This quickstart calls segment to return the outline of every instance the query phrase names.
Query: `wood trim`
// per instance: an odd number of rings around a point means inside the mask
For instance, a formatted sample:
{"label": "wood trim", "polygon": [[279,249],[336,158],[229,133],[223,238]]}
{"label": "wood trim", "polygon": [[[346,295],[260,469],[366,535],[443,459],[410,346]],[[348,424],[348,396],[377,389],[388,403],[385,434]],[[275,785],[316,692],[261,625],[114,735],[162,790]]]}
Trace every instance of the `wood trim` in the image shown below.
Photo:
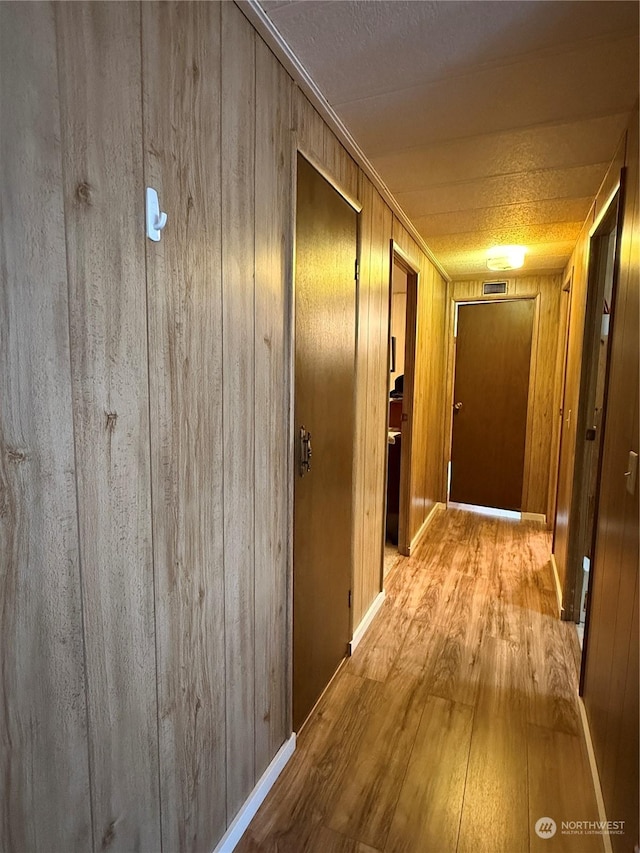
{"label": "wood trim", "polygon": [[[595,217],[594,221],[589,230],[589,241],[595,236],[603,222],[611,211],[611,206],[617,194],[620,190],[622,185],[622,179],[620,177],[607,197],[599,212]],[[621,198],[619,207],[622,207],[622,200]]]}
{"label": "wood trim", "polygon": [[559,618],[562,618],[562,613],[563,609],[562,602],[562,587],[559,576],[555,555],[552,552],[550,558],[552,568],[558,608],[558,614]]}
{"label": "wood trim", "polygon": [[539,360],[538,355],[540,332],[540,292],[535,297],[533,318],[529,375],[529,383],[527,399],[527,407],[524,462],[523,475],[523,484],[521,498],[521,512],[529,503],[529,493],[530,481],[529,472],[531,471],[534,434],[534,416],[535,398],[537,386],[536,380]]}
{"label": "wood trim", "polygon": [[386,593],[383,589],[374,600],[363,618],[353,633],[353,637],[349,644],[349,656],[351,656],[363,638],[381,607],[386,597]]}
{"label": "wood trim", "polygon": [[[406,557],[410,555],[412,476],[412,466],[415,384],[415,369],[417,353],[418,323],[418,306],[421,283],[421,276],[419,270],[412,266],[405,252],[397,251],[397,244],[391,239],[391,276],[394,259],[396,255],[407,268],[408,272],[405,335],[405,365],[404,374],[403,415],[407,413],[407,420],[402,422],[406,426],[402,438],[400,468],[400,493],[398,527],[398,552]],[[393,286],[390,279],[390,291]]]}
{"label": "wood trim", "polygon": [[388,206],[430,261],[447,282],[451,279],[391,192],[382,178],[324,96],[319,88],[257,0],[235,0],[236,4],[293,78],[295,82],[317,110],[321,116],[381,195]]}
{"label": "wood trim", "polygon": [[[567,549],[563,595],[567,618],[574,619],[580,611],[582,576],[582,565],[581,544],[585,545],[586,525],[586,480],[588,473],[584,436],[591,415],[586,409],[589,394],[588,388],[595,366],[593,362],[595,349],[594,343],[599,333],[598,306],[594,301],[598,294],[594,287],[597,282],[599,257],[593,254],[592,245],[606,221],[610,219],[616,230],[616,239],[612,275],[613,279],[611,304],[612,320],[609,336],[609,351],[606,368],[603,396],[603,410],[600,428],[602,436],[606,428],[606,419],[611,355],[614,343],[616,324],[616,308],[620,267],[622,232],[624,217],[624,166],[617,182],[595,219],[586,240],[585,250],[587,259],[585,268],[586,284],[585,296],[586,302],[582,335],[578,389],[571,497],[567,538]],[[595,493],[596,499],[591,540],[592,558],[598,522],[598,514],[604,445],[601,443]],[[583,651],[588,638],[591,596],[588,596]],[[592,559],[590,585],[593,585],[595,561]]]}
{"label": "wood trim", "polygon": [[[592,779],[598,810],[598,817],[600,822],[607,822],[607,818],[601,783],[596,760],[586,709],[582,697],[578,696],[577,698],[583,732],[588,756]],[[609,833],[604,833],[602,835],[605,853],[613,853],[612,845]]]}
{"label": "wood trim", "polygon": [[[556,375],[554,391],[554,419],[550,465],[547,514],[549,524],[552,529],[552,551],[555,547],[556,525],[556,512],[558,496],[560,469],[560,460],[562,445],[562,435],[564,419],[566,375],[567,369],[569,325],[571,318],[571,291],[573,279],[574,268],[571,264],[571,269],[565,276],[561,294],[560,317],[561,323],[558,333],[558,342],[556,356]],[[566,300],[566,313],[563,321],[563,300]]]}
{"label": "wood trim", "polygon": [[411,556],[420,545],[426,533],[429,526],[439,511],[446,508],[446,504],[443,502],[435,502],[419,530],[410,544],[407,556]]}
{"label": "wood trim", "polygon": [[521,512],[521,516],[522,520],[539,522],[546,523],[547,519],[546,515],[542,513],[528,512]]}
{"label": "wood trim", "polygon": [[311,166],[332,186],[357,213],[361,212],[363,208],[362,203],[352,195],[349,191],[333,173],[312,153],[298,144],[297,152],[308,161]]}
{"label": "wood trim", "polygon": [[287,670],[286,674],[287,696],[287,730],[292,732],[293,726],[293,598],[294,528],[295,428],[295,291],[296,245],[297,191],[297,170],[298,136],[295,130],[291,133],[291,173],[290,260],[289,279],[287,283],[286,343],[287,349],[285,356],[288,367],[286,374],[287,387],[285,391],[288,410],[287,498],[286,518],[287,530],[287,595],[286,599],[287,651]]}
{"label": "wood trim", "polygon": [[223,837],[215,848],[213,853],[232,853],[242,837],[249,824],[294,753],[296,748],[296,735],[294,731],[276,754],[236,816]]}

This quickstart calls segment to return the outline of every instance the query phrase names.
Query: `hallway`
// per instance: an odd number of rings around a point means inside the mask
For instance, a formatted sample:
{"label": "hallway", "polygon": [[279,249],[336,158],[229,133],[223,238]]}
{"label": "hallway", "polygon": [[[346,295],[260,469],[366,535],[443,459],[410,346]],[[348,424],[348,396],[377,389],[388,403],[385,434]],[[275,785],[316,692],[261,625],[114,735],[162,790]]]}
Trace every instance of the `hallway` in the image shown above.
{"label": "hallway", "polygon": [[[400,560],[387,581],[387,597],[380,613],[352,657],[343,665],[299,737],[297,750],[237,847],[239,851],[374,853],[380,851],[415,853],[501,853],[535,851],[587,853],[604,850],[599,836],[561,834],[561,821],[598,820],[577,698],[578,645],[573,625],[559,622],[550,561],[550,533],[539,523],[510,521],[450,508],[437,515],[415,556]],[[533,830],[537,819],[551,816],[558,824],[555,838],[539,838]]]}

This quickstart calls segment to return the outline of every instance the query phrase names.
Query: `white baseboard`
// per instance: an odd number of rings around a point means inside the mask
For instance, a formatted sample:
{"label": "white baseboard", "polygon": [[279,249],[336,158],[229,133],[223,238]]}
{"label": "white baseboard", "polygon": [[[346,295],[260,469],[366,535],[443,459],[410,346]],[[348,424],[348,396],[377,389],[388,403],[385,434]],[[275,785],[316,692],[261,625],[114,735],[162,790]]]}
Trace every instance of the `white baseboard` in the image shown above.
{"label": "white baseboard", "polygon": [[437,512],[446,507],[446,504],[442,502],[435,502],[419,530],[411,542],[408,549],[410,555],[414,552],[422,540],[426,532],[429,525],[437,513]]}
{"label": "white baseboard", "polygon": [[349,644],[349,653],[351,656],[364,636],[370,625],[383,603],[386,595],[383,589],[376,597],[363,618],[355,630],[352,639]]}
{"label": "white baseboard", "polygon": [[521,512],[521,519],[531,521],[541,522],[546,524],[546,514],[527,512]]}
{"label": "white baseboard", "polygon": [[555,558],[555,556],[552,552],[551,557],[551,562],[553,573],[555,585],[558,608],[558,615],[561,619],[563,609],[562,602],[562,590],[558,572],[557,564]]}
{"label": "white baseboard", "polygon": [[282,771],[295,751],[296,745],[296,733],[294,732],[280,749],[264,773],[243,805],[225,834],[212,853],[232,853],[248,826]]}
{"label": "white baseboard", "polygon": [[[607,820],[606,812],[598,770],[586,711],[582,697],[578,696],[578,702],[580,714],[586,745],[594,788],[598,810],[598,820],[606,824]],[[610,836],[608,832],[603,832],[603,840],[605,853],[613,853],[612,845]]]}

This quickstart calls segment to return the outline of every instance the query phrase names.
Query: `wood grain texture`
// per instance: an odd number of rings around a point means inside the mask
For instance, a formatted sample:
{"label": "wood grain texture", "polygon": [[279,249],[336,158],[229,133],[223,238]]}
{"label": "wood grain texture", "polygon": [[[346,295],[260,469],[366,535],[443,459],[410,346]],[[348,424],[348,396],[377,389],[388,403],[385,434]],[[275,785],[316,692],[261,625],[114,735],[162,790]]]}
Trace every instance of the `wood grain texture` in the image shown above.
{"label": "wood grain texture", "polygon": [[321,117],[298,86],[294,84],[292,96],[292,107],[293,127],[295,128],[298,148],[322,165],[328,167],[329,172],[331,164],[324,164],[325,148],[325,126]]}
{"label": "wood grain texture", "polygon": [[[552,511],[549,494],[550,468],[549,461],[557,428],[555,416],[560,405],[559,399],[560,391],[555,382],[557,352],[560,345],[559,332],[562,277],[557,275],[547,276],[523,276],[507,280],[507,295],[519,298],[535,298],[537,302],[537,317],[532,344],[533,351],[532,356],[522,499],[522,511],[546,515],[550,524]],[[469,301],[490,301],[498,297],[483,297],[481,280],[453,281],[449,287],[449,293],[454,304]],[[453,369],[453,348],[450,343],[449,371]],[[449,332],[451,336],[453,327],[451,317]],[[450,376],[448,388],[452,389],[452,380]]]}
{"label": "wood grain texture", "polygon": [[222,346],[223,390],[224,563],[225,595],[227,802],[227,821],[231,822],[255,783],[255,686],[252,672],[256,646],[254,617],[255,599],[254,581],[255,563],[255,421],[255,135],[255,32],[234,3],[223,3],[221,31],[222,61],[221,87],[223,92],[221,118],[222,148],[222,302],[223,324]]}
{"label": "wood grain texture", "polygon": [[[384,526],[383,510],[386,469],[387,438],[386,431],[387,410],[388,344],[390,269],[389,251],[391,228],[391,220],[386,205],[373,187],[367,194],[368,206],[361,214],[363,234],[371,233],[369,254],[363,256],[361,273],[369,304],[367,331],[366,409],[364,435],[365,455],[363,477],[363,549],[362,553],[361,612],[365,613],[382,587],[382,553]],[[365,391],[361,384],[358,393]]]}
{"label": "wood grain texture", "polygon": [[423,712],[424,700],[419,676],[408,673],[397,662],[384,684],[376,685],[374,705],[366,720],[357,751],[335,799],[330,803],[327,823],[330,828],[380,849],[384,848],[409,759]]}
{"label": "wood grain texture", "polygon": [[350,635],[349,592],[352,582],[352,498],[354,395],[353,367],[355,356],[356,316],[355,260],[357,249],[357,213],[304,157],[298,154],[295,278],[295,429],[305,428],[311,432],[313,452],[310,471],[303,477],[295,469],[294,553],[293,574],[293,726],[298,731],[347,652]]}
{"label": "wood grain texture", "polygon": [[561,436],[563,419],[567,345],[567,341],[570,313],[571,269],[567,275],[563,276],[564,281],[560,298],[560,319],[558,328],[556,354],[556,371],[553,398],[553,403],[556,407],[554,413],[554,425],[549,464],[549,475],[547,523],[555,527],[556,504],[558,489],[559,465],[561,449]]}
{"label": "wood grain texture", "polygon": [[[564,591],[567,580],[568,531],[573,491],[573,471],[575,461],[579,387],[586,306],[586,283],[588,234],[594,218],[593,206],[586,220],[567,268],[567,273],[572,272],[572,282],[570,298],[570,321],[568,330],[563,403],[563,417],[560,436],[560,451],[558,471],[558,485],[554,524],[554,554],[561,586]],[[569,603],[563,600],[564,607]]]}
{"label": "wood grain texture", "polygon": [[522,507],[528,404],[531,377],[532,343],[536,302],[531,299],[458,305],[454,402],[461,409],[454,412],[452,438],[450,499],[455,502],[520,511]]}
{"label": "wood grain texture", "polygon": [[444,699],[428,696],[384,850],[390,853],[413,853],[417,851],[451,851],[456,849],[459,827],[459,819],[464,794],[473,718],[473,709]]}
{"label": "wood grain texture", "polygon": [[0,849],[9,853],[92,848],[85,688],[69,342],[68,305],[54,9],[46,4],[1,4],[0,9],[0,224],[0,574],[0,773],[2,792],[0,812]]}
{"label": "wood grain texture", "polygon": [[351,201],[359,200],[359,168],[327,125],[323,123],[323,146],[322,163]]}
{"label": "wood grain texture", "polygon": [[[602,456],[602,475],[591,577],[591,601],[587,625],[584,685],[584,699],[601,780],[607,814],[616,814],[625,821],[625,836],[612,836],[614,851],[623,851],[638,841],[638,765],[629,755],[637,755],[638,729],[638,485],[633,496],[626,491],[624,475],[630,450],[638,451],[638,315],[640,299],[640,276],[638,248],[639,197],[638,184],[638,111],[630,117],[626,152],[626,174],[618,284],[613,323],[607,409]],[[611,168],[618,169],[619,161],[615,158]]]}
{"label": "wood grain texture", "polygon": [[[272,494],[269,505],[262,501],[256,502],[255,523],[255,635],[257,639],[255,659],[255,748],[256,778],[262,774],[288,734],[288,645],[287,622],[288,576],[287,520],[288,454],[287,435],[289,422],[287,401],[282,389],[288,352],[286,348],[287,288],[291,270],[291,240],[289,211],[293,202],[290,175],[291,145],[291,80],[259,38],[256,44],[256,120],[255,217],[256,285],[255,308],[255,487],[257,495]],[[281,205],[275,207],[273,199],[281,199]]]}
{"label": "wood grain texture", "polygon": [[[451,508],[436,515],[416,556],[399,560],[389,579],[389,594],[379,614],[348,663],[339,672],[300,736],[297,750],[238,845],[238,851],[290,851],[330,849],[354,850],[345,839],[387,852],[480,850],[510,852],[536,850],[533,827],[549,791],[564,791],[554,799],[565,812],[553,812],[557,820],[596,820],[597,814],[581,729],[569,732],[562,717],[540,712],[567,701],[577,716],[576,674],[573,670],[572,627],[553,616],[553,582],[549,560],[550,534],[541,523],[492,519]],[[499,588],[504,606],[511,608],[516,639],[492,636],[493,615],[490,606]],[[566,836],[558,849],[581,853],[586,849],[581,836]],[[434,681],[433,672],[443,657],[459,665],[450,668],[448,677]],[[564,671],[563,678],[542,678],[538,666],[543,657],[551,660],[550,672]],[[478,679],[472,691],[468,689],[470,667],[460,664],[477,658]],[[447,697],[432,694],[437,683],[446,686]],[[448,644],[456,653],[442,652]]]}
{"label": "wood grain texture", "polygon": [[94,845],[99,849],[160,849],[154,599],[152,559],[145,263],[141,224],[144,220],[140,29],[140,7],[134,4],[77,3],[56,5],[70,304],[71,356],[88,697]]}
{"label": "wood grain texture", "polygon": [[541,838],[535,832],[531,832],[530,853],[543,853],[548,850],[554,853],[573,853],[577,848],[582,853],[603,853],[603,836],[583,834],[572,835],[562,834],[562,821],[577,821],[591,819],[579,816],[598,814],[594,791],[586,786],[571,784],[562,784],[562,780],[588,778],[590,774],[588,758],[583,740],[579,737],[530,724],[527,728],[527,768],[529,792],[529,824],[532,828],[540,817],[552,817],[560,828],[552,838]]}
{"label": "wood grain texture", "polygon": [[220,688],[225,652],[222,504],[222,338],[220,254],[209,249],[220,245],[220,7],[216,4],[142,4],[145,159],[145,181],[158,190],[162,209],[169,213],[161,244],[146,241],[149,325],[149,353],[154,549],[156,597],[162,836],[165,849],[180,851],[211,850],[226,828],[225,787],[225,693]]}
{"label": "wood grain texture", "polygon": [[359,279],[357,283],[357,324],[355,377],[356,383],[355,404],[353,494],[354,527],[353,538],[353,577],[352,634],[366,613],[368,604],[372,599],[369,587],[375,588],[376,574],[366,563],[366,544],[374,533],[365,522],[365,478],[368,466],[367,438],[368,406],[370,284],[372,221],[370,214],[374,189],[369,180],[360,173],[359,196],[363,207],[359,223]]}

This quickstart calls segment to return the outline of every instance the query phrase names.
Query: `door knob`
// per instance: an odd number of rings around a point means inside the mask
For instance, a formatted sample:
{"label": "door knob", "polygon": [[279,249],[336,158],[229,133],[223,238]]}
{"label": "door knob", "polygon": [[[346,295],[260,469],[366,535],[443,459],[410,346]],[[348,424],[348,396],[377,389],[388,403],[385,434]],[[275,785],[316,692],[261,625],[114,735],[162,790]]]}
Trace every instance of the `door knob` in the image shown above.
{"label": "door knob", "polygon": [[461,402],[456,402],[453,407],[455,412],[459,412],[463,405],[463,403]]}

